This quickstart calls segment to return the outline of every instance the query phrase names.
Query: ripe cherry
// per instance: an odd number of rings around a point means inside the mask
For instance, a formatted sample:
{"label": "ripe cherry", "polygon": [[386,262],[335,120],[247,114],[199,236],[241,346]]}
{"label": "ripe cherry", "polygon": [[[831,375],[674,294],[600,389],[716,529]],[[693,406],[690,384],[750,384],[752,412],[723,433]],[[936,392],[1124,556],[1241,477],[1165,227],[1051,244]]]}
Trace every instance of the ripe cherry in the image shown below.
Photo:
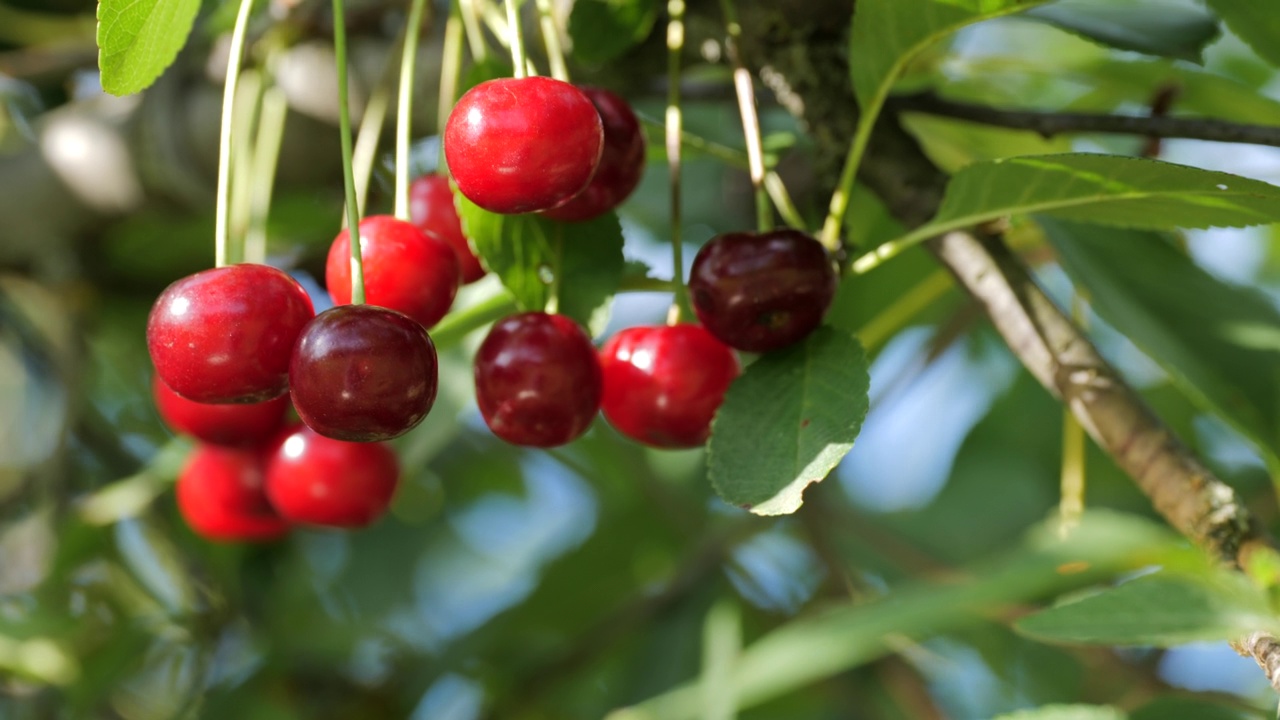
{"label": "ripe cherry", "polygon": [[257,403],[231,404],[210,404],[193,402],[176,394],[157,376],[153,376],[151,386],[153,399],[162,419],[173,432],[191,435],[207,443],[235,446],[260,446],[271,440],[283,424],[289,402],[288,395]]}
{"label": "ripe cherry", "polygon": [[683,324],[674,326],[634,327],[622,330],[607,341],[600,353],[604,385],[602,412],[611,425],[623,434],[642,443],[662,448],[695,447],[704,444],[710,433],[710,425],[727,389],[741,371],[733,351],[700,326]]}
{"label": "ripe cherry", "polygon": [[567,203],[542,213],[549,218],[562,221],[583,221],[592,219],[618,206],[635,190],[643,175],[646,149],[643,131],[634,111],[626,100],[605,89],[593,87],[581,87],[582,92],[592,101],[601,116],[604,133],[604,147],[596,173],[588,186]]}
{"label": "ripe cherry", "polygon": [[736,349],[752,352],[766,352],[797,342],[818,327],[836,292],[838,280],[834,267],[823,246],[814,238],[798,231],[784,229],[761,233],[731,233],[715,237],[700,249],[693,263],[688,284],[694,309],[700,321],[716,338]]}
{"label": "ripe cherry", "polygon": [[415,179],[410,186],[410,221],[424,231],[446,241],[457,254],[464,284],[474,283],[485,275],[486,271],[472,249],[463,231],[455,205],[455,196],[447,178],[439,174],[431,173]]}
{"label": "ripe cherry", "polygon": [[268,458],[266,474],[266,494],[272,505],[281,516],[295,523],[342,528],[356,528],[369,525],[385,512],[391,501],[398,483],[399,469],[397,456],[387,445],[380,443],[353,443],[327,438],[304,426],[299,425],[285,432]]}
{"label": "ripe cherry", "polygon": [[494,325],[478,350],[475,359],[476,398],[482,415],[495,435],[513,444],[540,447],[552,447],[570,442],[585,433],[599,408],[602,390],[601,370],[595,350],[582,328],[568,317],[538,312],[526,312],[502,319]]}
{"label": "ripe cherry", "polygon": [[545,77],[495,79],[477,85],[461,97],[449,116],[443,138],[446,161],[460,192],[475,204],[492,212],[510,214],[547,210],[566,202],[588,185],[599,162],[603,145],[603,129],[599,113],[586,95],[569,83]]}
{"label": "ripe cherry", "polygon": [[[449,311],[458,289],[461,277],[457,253],[442,239],[425,232],[414,224],[384,215],[365,217],[359,224],[366,298],[368,303],[402,312],[430,329]],[[351,303],[351,251],[349,230],[344,228],[331,245],[326,264],[326,284],[333,301],[339,305]]]}
{"label": "ripe cherry", "polygon": [[435,402],[438,380],[437,356],[433,343],[422,326],[407,316],[385,308],[368,305],[339,305],[318,315],[300,334],[289,373],[291,398],[301,419],[322,436],[349,441],[374,441],[395,438],[420,423]]}
{"label": "ripe cherry", "polygon": [[288,532],[289,524],[277,514],[267,501],[264,491],[266,459],[262,451],[199,444],[189,457],[177,480],[175,495],[180,512],[194,531],[208,539],[221,541],[274,539]]}
{"label": "ripe cherry", "polygon": [[157,299],[148,318],[147,334],[148,348],[157,373],[168,387],[186,399],[204,403],[258,402],[281,396],[287,389],[289,363],[294,344],[303,326],[314,316],[314,308],[304,289],[283,271],[263,265],[240,264],[202,271],[174,282]]}

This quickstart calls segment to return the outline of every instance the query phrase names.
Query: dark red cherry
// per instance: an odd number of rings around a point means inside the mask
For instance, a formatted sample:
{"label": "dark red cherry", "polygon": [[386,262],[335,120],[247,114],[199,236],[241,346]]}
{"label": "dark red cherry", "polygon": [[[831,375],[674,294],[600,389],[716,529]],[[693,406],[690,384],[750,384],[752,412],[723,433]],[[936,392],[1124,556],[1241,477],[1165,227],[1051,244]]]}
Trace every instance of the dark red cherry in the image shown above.
{"label": "dark red cherry", "polygon": [[512,214],[546,210],[567,202],[587,186],[599,162],[603,145],[603,130],[599,113],[586,95],[569,83],[545,77],[495,79],[475,86],[460,98],[447,121],[443,139],[446,162],[460,192],[478,206],[497,213]]}
{"label": "dark red cherry", "polygon": [[364,442],[395,438],[420,423],[435,402],[438,380],[437,356],[433,343],[422,326],[404,314],[371,305],[339,305],[320,314],[300,334],[290,368],[290,394],[300,418],[315,431],[330,438]]}
{"label": "dark red cherry", "polygon": [[[434,326],[450,309],[458,289],[461,276],[457,255],[453,248],[441,238],[428,234],[412,223],[384,215],[365,217],[359,224],[366,300],[369,304],[392,309],[409,316],[427,328]],[[351,251],[349,230],[344,228],[331,245],[326,264],[326,286],[336,305],[351,303]]]}
{"label": "dark red cherry", "polygon": [[180,512],[190,527],[204,538],[220,541],[251,540],[271,540],[288,532],[289,524],[277,514],[267,501],[264,491],[266,459],[262,451],[199,444],[190,455],[177,480],[175,495]]}
{"label": "dark red cherry", "polygon": [[368,525],[383,515],[390,503],[398,483],[399,469],[396,454],[384,443],[353,443],[327,438],[300,424],[285,433],[268,459],[266,474],[266,494],[272,505],[281,516],[295,523],[341,528],[356,528]]}
{"label": "dark red cherry", "polygon": [[710,433],[710,424],[729,386],[739,374],[740,368],[735,353],[700,326],[684,324],[675,326],[633,327],[622,330],[607,341],[600,353],[604,390],[601,408],[606,419],[621,433],[642,443],[663,448],[694,447],[704,444]]}
{"label": "dark red cherry", "polygon": [[592,219],[619,206],[635,189],[643,176],[646,148],[645,137],[638,119],[627,101],[608,90],[594,87],[580,87],[597,109],[601,117],[604,131],[604,147],[596,173],[587,187],[567,203],[542,213],[549,218],[562,221],[583,221]]}
{"label": "dark red cherry", "polygon": [[257,403],[231,404],[210,404],[193,402],[174,393],[158,376],[153,376],[151,386],[153,399],[161,417],[169,428],[177,433],[186,434],[208,443],[235,446],[260,446],[270,442],[282,425],[289,405],[288,395]]}
{"label": "dark red cherry", "polygon": [[478,350],[475,359],[476,398],[482,415],[495,435],[513,444],[540,447],[552,447],[567,443],[582,435],[589,427],[600,406],[602,387],[600,364],[591,341],[579,325],[568,317],[538,312],[527,312],[502,319],[494,325]]}
{"label": "dark red cherry", "polygon": [[766,352],[797,342],[818,327],[835,294],[839,279],[824,247],[814,238],[798,231],[783,229],[762,233],[731,233],[715,237],[700,249],[693,264],[688,285],[694,309],[700,321],[716,338],[736,349],[752,352]]}
{"label": "dark red cherry", "polygon": [[454,193],[446,176],[433,173],[416,178],[410,185],[410,220],[419,228],[444,240],[454,249],[459,261],[464,285],[475,282],[485,275],[486,271],[472,249],[463,231],[455,205]]}
{"label": "dark red cherry", "polygon": [[314,316],[314,308],[304,289],[283,271],[263,265],[241,264],[206,270],[173,282],[157,299],[150,314],[147,327],[148,350],[158,375],[168,387],[186,399],[206,403],[258,402],[277,397],[287,391],[289,363],[294,344],[303,326]]}

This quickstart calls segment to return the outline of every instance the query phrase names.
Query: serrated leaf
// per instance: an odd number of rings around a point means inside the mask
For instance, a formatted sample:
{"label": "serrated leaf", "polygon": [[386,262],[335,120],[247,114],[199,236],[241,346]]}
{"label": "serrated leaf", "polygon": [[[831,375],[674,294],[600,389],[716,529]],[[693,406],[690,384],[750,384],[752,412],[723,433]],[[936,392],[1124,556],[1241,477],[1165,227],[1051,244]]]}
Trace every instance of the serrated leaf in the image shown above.
{"label": "serrated leaf", "polygon": [[1262,58],[1273,65],[1280,66],[1280,17],[1274,5],[1268,0],[1206,0],[1207,5],[1221,18],[1224,23]]}
{"label": "serrated leaf", "polygon": [[535,214],[503,215],[489,212],[473,204],[459,193],[456,197],[459,213],[464,229],[486,266],[500,278],[523,309],[544,310],[551,297],[554,277],[559,273],[557,312],[573,317],[597,335],[607,325],[610,302],[620,283],[625,267],[622,251],[623,237],[617,215],[611,212],[587,222],[565,223],[552,221]]}
{"label": "serrated leaf", "polygon": [[1000,715],[992,720],[1125,720],[1128,716],[1119,709],[1109,706],[1081,705],[1049,705],[1036,708]]}
{"label": "serrated leaf", "polygon": [[804,488],[823,479],[852,447],[868,408],[869,379],[866,355],[859,342],[847,333],[823,326],[799,344],[765,355],[748,367],[729,389],[712,425],[708,460],[710,481],[724,501],[747,508],[759,515],[791,514],[801,506]]}
{"label": "serrated leaf", "polygon": [[855,93],[862,109],[878,108],[898,76],[913,58],[935,41],[967,25],[983,20],[1013,13],[1042,4],[1045,0],[859,0],[854,14],[850,39],[850,71]]}
{"label": "serrated leaf", "polygon": [[1250,632],[1274,627],[1264,594],[1241,576],[1228,576],[1225,571],[1210,577],[1183,575],[1165,572],[1144,576],[1107,590],[1021,618],[1015,626],[1018,631],[1038,639],[1055,642],[1115,645],[1140,645],[1166,647],[1195,642],[1234,639]]}
{"label": "serrated leaf", "polygon": [[1280,465],[1280,315],[1267,298],[1249,289],[1228,284],[1210,275],[1160,235],[1138,231],[1101,228],[1049,221],[1043,224],[1066,272],[1088,295],[1096,312],[1164,367],[1184,394],[1203,409],[1217,414],[1254,442],[1274,466]]}
{"label": "serrated leaf", "polygon": [[1201,63],[1203,49],[1220,34],[1216,17],[1197,7],[1182,5],[1162,5],[1157,7],[1147,3],[1119,2],[1115,0],[1061,0],[1056,3],[1027,11],[1026,17],[1042,21],[1100,44],[1120,49]]}
{"label": "serrated leaf", "polygon": [[569,18],[568,32],[573,44],[572,53],[576,60],[589,65],[603,65],[619,57],[647,37],[652,30],[657,16],[657,2],[653,0],[576,0]]}
{"label": "serrated leaf", "polygon": [[1161,230],[1181,228],[1234,227],[1280,222],[1280,188],[1263,182],[1224,173],[1148,159],[1084,153],[1022,157],[972,164],[959,171],[951,180],[938,215],[929,224],[911,233],[914,237],[929,237],[1015,214],[1038,213],[1071,220],[1124,227]]}
{"label": "serrated leaf", "polygon": [[98,20],[97,37],[102,88],[107,92],[116,95],[125,95],[141,91],[153,83],[174,60],[188,37],[200,6],[200,0],[99,0],[97,16]]}

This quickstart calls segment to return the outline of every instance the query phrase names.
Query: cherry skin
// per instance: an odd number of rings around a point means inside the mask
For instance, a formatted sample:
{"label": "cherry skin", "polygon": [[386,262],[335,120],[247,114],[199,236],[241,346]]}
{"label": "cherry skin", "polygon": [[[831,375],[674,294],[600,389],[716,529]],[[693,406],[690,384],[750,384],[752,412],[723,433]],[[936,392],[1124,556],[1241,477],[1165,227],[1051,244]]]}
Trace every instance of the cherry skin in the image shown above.
{"label": "cherry skin", "polygon": [[413,319],[389,309],[368,305],[339,305],[320,314],[300,334],[290,368],[290,394],[300,418],[319,434],[335,439],[364,442],[392,439],[421,423],[435,402],[438,382],[438,363],[434,345],[423,327]]}
{"label": "cherry skin", "polygon": [[605,89],[593,87],[580,87],[597,109],[601,117],[604,131],[604,146],[599,165],[593,178],[585,189],[564,205],[545,211],[544,216],[555,220],[576,222],[593,219],[617,207],[634,191],[643,176],[646,148],[644,133],[634,112],[625,99]]}
{"label": "cherry skin", "polygon": [[179,511],[192,529],[205,538],[218,541],[260,541],[278,538],[288,531],[289,523],[278,515],[269,504],[264,493],[266,459],[262,451],[199,444],[191,454],[179,475],[175,488],[175,495]]}
{"label": "cherry skin", "polygon": [[202,271],[173,282],[157,299],[148,318],[147,338],[150,355],[158,375],[169,388],[188,400],[205,403],[259,402],[283,395],[288,387],[288,370],[294,344],[304,325],[315,316],[313,306],[304,289],[283,271],[264,265],[240,264]]}
{"label": "cherry skin", "polygon": [[271,504],[281,516],[294,523],[340,528],[357,528],[369,525],[384,514],[392,499],[398,482],[399,467],[396,455],[387,445],[380,443],[353,443],[327,438],[304,426],[300,425],[285,431],[267,460],[266,479],[266,494]]}
{"label": "cherry skin", "polygon": [[603,144],[603,128],[600,115],[586,95],[569,83],[541,76],[492,80],[477,85],[461,97],[447,120],[443,139],[446,161],[460,192],[478,206],[495,213],[512,214],[546,210],[565,203],[588,185],[600,160]]}
{"label": "cherry skin", "polygon": [[474,370],[477,402],[483,418],[495,435],[512,444],[537,447],[552,447],[568,443],[585,433],[599,409],[602,391],[602,375],[596,352],[587,335],[577,323],[567,317],[539,312],[526,312],[502,319],[494,325],[476,353]]}
{"label": "cherry skin", "polygon": [[600,353],[604,385],[602,411],[609,423],[622,434],[642,443],[661,448],[697,447],[705,443],[710,433],[710,424],[729,386],[740,373],[740,366],[733,351],[699,325],[682,324],[674,326],[633,327],[622,330],[605,343]]}
{"label": "cherry skin", "polygon": [[153,376],[151,386],[153,399],[163,421],[173,432],[189,435],[207,443],[222,445],[248,447],[264,445],[271,440],[283,424],[289,403],[287,394],[264,402],[241,404],[210,404],[193,402],[176,394],[157,376]]}
{"label": "cherry skin", "polygon": [[759,353],[777,349],[801,340],[818,327],[836,292],[838,280],[834,267],[823,246],[814,238],[796,230],[782,229],[763,233],[730,233],[715,237],[700,249],[693,263],[688,284],[693,306],[698,318],[711,334],[728,345],[740,350]]}
{"label": "cherry skin", "polygon": [[486,271],[472,249],[463,231],[455,205],[455,196],[447,178],[441,174],[431,173],[415,179],[410,186],[410,221],[424,231],[446,241],[456,252],[461,269],[463,284],[470,284],[485,276]]}
{"label": "cherry skin", "polygon": [[[365,217],[360,223],[360,237],[366,298],[368,303],[398,311],[416,320],[425,327],[431,328],[449,311],[458,289],[461,276],[457,254],[449,244],[408,222],[384,215]],[[351,303],[351,251],[349,230],[343,229],[331,245],[326,264],[326,285],[335,304],[342,305]]]}

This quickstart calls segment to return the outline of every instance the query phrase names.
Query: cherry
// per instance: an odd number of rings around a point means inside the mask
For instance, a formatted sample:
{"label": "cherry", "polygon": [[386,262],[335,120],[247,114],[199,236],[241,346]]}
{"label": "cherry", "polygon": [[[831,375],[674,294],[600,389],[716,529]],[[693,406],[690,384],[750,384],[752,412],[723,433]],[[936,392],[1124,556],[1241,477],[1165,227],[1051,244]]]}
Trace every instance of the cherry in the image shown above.
{"label": "cherry", "polygon": [[241,404],[210,404],[193,402],[176,394],[157,376],[153,376],[151,386],[153,399],[165,424],[176,433],[187,434],[208,443],[235,446],[252,446],[261,445],[269,441],[283,424],[289,401],[285,395],[264,402]]}
{"label": "cherry", "polygon": [[599,112],[585,94],[571,84],[550,78],[537,77],[496,79],[479,84],[462,96],[449,116],[443,138],[446,161],[460,192],[475,204],[492,212],[510,214],[547,210],[566,202],[588,185],[599,162],[603,145],[603,129]]}
{"label": "cherry", "polygon": [[593,219],[618,206],[635,190],[643,175],[646,149],[645,138],[637,117],[627,101],[608,90],[594,87],[579,87],[594,104],[602,119],[604,135],[604,147],[596,173],[587,187],[567,203],[542,213],[549,218],[562,221],[583,221]]}
{"label": "cherry", "polygon": [[694,309],[700,321],[716,338],[736,349],[752,352],[767,352],[793,343],[805,337],[819,325],[836,292],[838,277],[824,247],[814,238],[796,230],[783,229],[762,233],[734,233],[719,235],[702,247],[694,260],[688,285]]}
{"label": "cherry", "polygon": [[447,178],[441,174],[431,173],[415,179],[410,186],[410,221],[424,231],[446,241],[457,254],[464,284],[474,283],[485,275],[486,271],[472,249],[463,231],[455,205],[455,196]]}
{"label": "cherry", "polygon": [[268,503],[263,490],[265,475],[265,455],[260,451],[199,444],[189,457],[177,480],[175,495],[179,510],[190,527],[204,538],[221,541],[248,540],[271,540],[288,532],[289,524],[277,514]]}
{"label": "cherry", "polygon": [[299,337],[288,375],[293,403],[301,419],[322,436],[349,441],[376,441],[397,437],[420,423],[430,410],[437,394],[438,370],[436,350],[424,328],[410,317],[389,309],[368,305],[340,305],[325,311],[308,324]]}
{"label": "cherry", "polygon": [[327,438],[304,426],[299,425],[284,432],[267,461],[265,493],[280,516],[296,523],[342,528],[356,528],[369,525],[385,512],[391,501],[398,483],[399,469],[396,454],[384,443],[353,443]]}
{"label": "cherry", "polygon": [[604,385],[602,412],[611,425],[624,435],[648,445],[667,448],[700,446],[709,438],[711,422],[729,386],[741,371],[734,352],[699,325],[682,324],[674,326],[634,327],[622,330],[607,341],[600,353]]}
{"label": "cherry", "polygon": [[188,400],[205,403],[258,402],[280,396],[287,390],[289,362],[295,341],[303,326],[314,316],[314,308],[304,289],[283,271],[264,265],[240,264],[202,271],[174,282],[156,299],[147,324],[148,349],[158,375],[170,389]]}
{"label": "cherry", "polygon": [[513,444],[538,447],[552,447],[570,442],[586,432],[599,408],[602,390],[601,370],[595,350],[583,329],[568,317],[540,312],[526,312],[502,319],[494,325],[476,353],[475,362],[476,397],[482,416],[495,435]]}
{"label": "cherry", "polygon": [[[449,244],[408,222],[384,215],[365,217],[360,223],[360,237],[366,297],[368,303],[404,313],[429,329],[449,311],[458,289],[461,276],[457,254]],[[331,245],[326,264],[326,284],[333,301],[339,305],[351,303],[351,251],[349,230],[344,228]]]}

